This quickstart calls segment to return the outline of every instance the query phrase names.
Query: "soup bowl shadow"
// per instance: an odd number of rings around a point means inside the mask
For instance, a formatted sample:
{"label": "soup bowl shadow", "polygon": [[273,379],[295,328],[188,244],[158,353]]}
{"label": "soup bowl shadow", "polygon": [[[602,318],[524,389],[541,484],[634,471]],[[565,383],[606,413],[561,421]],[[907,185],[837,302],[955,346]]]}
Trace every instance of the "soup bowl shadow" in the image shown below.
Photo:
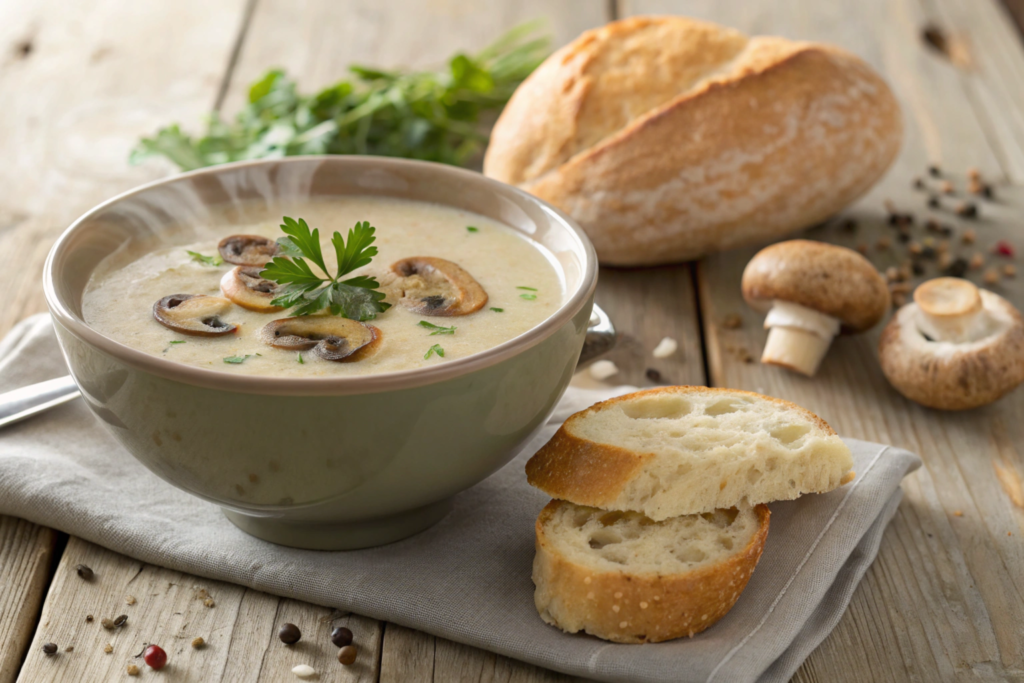
{"label": "soup bowl shadow", "polygon": [[[258,538],[290,546],[318,549],[350,549],[384,544],[412,535],[436,523],[450,510],[452,497],[504,466],[543,425],[572,378],[591,323],[597,264],[594,250],[581,229],[561,212],[526,193],[473,172],[432,163],[383,158],[346,156],[293,158],[228,164],[183,174],[130,191],[89,211],[62,234],[48,255],[44,275],[45,294],[65,359],[86,403],[127,450],[154,473],[183,490],[218,505],[235,525]],[[431,202],[477,213],[504,223],[545,248],[565,287],[561,307],[528,332],[483,352],[420,369],[356,377],[296,378],[233,374],[181,364],[133,349],[98,333],[82,317],[82,298],[90,276],[106,257],[143,239],[176,240],[173,231],[227,214],[243,225],[250,206],[273,207],[308,199],[346,196],[388,197]]]}

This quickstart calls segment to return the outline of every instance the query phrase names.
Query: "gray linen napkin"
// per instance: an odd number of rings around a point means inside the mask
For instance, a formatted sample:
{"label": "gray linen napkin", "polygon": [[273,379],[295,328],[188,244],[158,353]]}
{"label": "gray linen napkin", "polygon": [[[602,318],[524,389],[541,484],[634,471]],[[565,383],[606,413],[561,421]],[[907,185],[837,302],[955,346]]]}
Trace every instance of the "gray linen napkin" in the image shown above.
{"label": "gray linen napkin", "polygon": [[[535,517],[548,499],[525,483],[524,463],[570,413],[628,388],[602,392],[570,389],[543,432],[507,467],[457,498],[454,511],[438,525],[410,539],[379,548],[345,552],[305,551],[276,546],[248,536],[231,525],[214,505],[193,498],[152,475],[117,444],[81,402],[73,402],[0,432],[0,513],[17,516],[73,534],[145,562],[386,620],[563,672],[606,681],[786,681],[838,622],[857,584],[875,556],[882,534],[901,500],[900,480],[921,463],[913,453],[890,447],[848,439],[858,478],[851,484],[829,493],[773,504],[770,533],[762,559],[735,608],[717,624],[697,637],[658,644],[617,645],[584,635],[567,635],[543,623],[535,611],[531,578]],[[36,316],[21,323],[0,345],[0,392],[67,373],[47,316]]]}

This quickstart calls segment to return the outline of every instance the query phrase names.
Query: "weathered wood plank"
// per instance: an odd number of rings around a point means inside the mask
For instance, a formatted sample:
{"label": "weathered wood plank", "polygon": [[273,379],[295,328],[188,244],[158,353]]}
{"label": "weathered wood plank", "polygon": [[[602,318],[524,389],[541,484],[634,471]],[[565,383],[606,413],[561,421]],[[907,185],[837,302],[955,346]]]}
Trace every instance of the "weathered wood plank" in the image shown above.
{"label": "weathered wood plank", "polygon": [[[878,558],[865,577],[840,625],[797,672],[796,681],[1016,679],[1023,675],[1024,642],[1018,625],[1024,617],[1024,568],[1020,538],[1024,517],[1001,489],[992,462],[998,460],[1024,472],[1024,461],[1014,447],[1022,435],[1017,416],[1024,407],[1019,392],[992,407],[957,415],[940,414],[909,403],[889,387],[877,366],[877,330],[861,337],[837,339],[816,378],[808,379],[757,363],[765,338],[760,316],[745,308],[738,286],[743,267],[755,250],[750,248],[708,258],[697,268],[711,383],[754,390],[785,398],[815,410],[845,435],[901,445],[921,453],[926,467],[903,483],[906,498],[885,537]],[[903,249],[885,224],[881,203],[886,197],[922,216],[924,196],[909,189],[912,176],[921,175],[927,162],[941,163],[962,193],[966,167],[977,166],[989,177],[1015,177],[1012,127],[994,125],[974,99],[986,82],[981,70],[962,70],[923,45],[919,37],[923,25],[936,21],[967,37],[978,64],[1024,65],[999,39],[1002,29],[978,28],[980,22],[1000,14],[990,2],[969,2],[954,17],[952,2],[894,2],[830,3],[790,0],[783,7],[661,0],[629,0],[627,12],[684,12],[754,32],[835,42],[865,57],[887,76],[905,109],[907,139],[900,159],[883,183],[848,212],[861,226],[852,234],[833,225],[809,232],[809,237],[853,246],[870,245],[870,257],[883,268],[903,261]],[[983,220],[961,224],[944,211],[936,216],[962,229],[976,227],[979,242],[970,248],[954,239],[952,250],[966,255],[985,250],[1000,236],[1019,242],[1015,228],[1024,210],[1024,195],[1013,187],[998,187],[999,203],[982,203]],[[1020,306],[1024,295],[1017,281],[1003,280],[997,289]],[[729,330],[720,323],[731,312],[742,315],[743,327]],[[874,246],[884,234],[898,246],[882,251]],[[919,226],[914,239],[927,237]],[[932,264],[924,276],[937,274]]]}
{"label": "weathered wood plank", "polygon": [[[0,111],[0,145],[5,151],[0,180],[0,247],[14,266],[0,272],[0,289],[6,296],[0,313],[0,336],[26,315],[45,310],[41,284],[42,265],[53,239],[77,215],[99,201],[163,173],[163,168],[129,169],[126,163],[128,150],[140,133],[149,133],[169,116],[195,117],[212,104],[221,72],[229,55],[244,0],[225,0],[214,3],[189,0],[171,4],[151,2],[65,3],[54,0],[0,4],[0,95],[6,104]],[[54,532],[9,518],[0,518],[3,551],[0,557],[0,683],[15,679],[42,603],[54,545]]]}
{"label": "weathered wood plank", "polygon": [[[114,680],[123,678],[129,665],[146,668],[139,654],[147,643],[159,644],[168,654],[168,664],[160,673],[167,681],[215,681],[219,680],[278,681],[292,679],[291,669],[298,664],[312,665],[322,681],[365,682],[376,681],[381,632],[379,622],[253,591],[233,584],[211,581],[141,563],[76,538],[71,538],[57,570],[19,681]],[[347,667],[337,662],[337,649],[328,638],[334,626],[350,627],[360,653],[355,664]],[[296,644],[288,647],[275,636],[280,625],[290,622],[298,625],[304,637]],[[100,620],[127,614],[126,624],[108,631]],[[74,570],[79,563],[92,568],[94,579],[85,582]],[[58,644],[58,654],[48,658],[40,648],[49,641]],[[197,636],[204,639],[202,648],[191,645]]]}
{"label": "weathered wood plank", "polygon": [[26,648],[30,640],[42,603],[48,581],[57,534],[53,531],[12,517],[0,517],[0,588],[0,638],[0,682],[7,683],[15,680]]}

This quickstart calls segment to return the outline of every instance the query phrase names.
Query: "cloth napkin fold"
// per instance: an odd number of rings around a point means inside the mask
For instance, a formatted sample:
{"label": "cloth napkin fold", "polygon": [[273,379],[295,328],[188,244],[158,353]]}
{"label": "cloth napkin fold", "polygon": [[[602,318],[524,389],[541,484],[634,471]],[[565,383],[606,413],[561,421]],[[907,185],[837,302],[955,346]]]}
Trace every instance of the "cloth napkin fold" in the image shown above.
{"label": "cloth napkin fold", "polygon": [[[155,477],[123,449],[79,400],[0,431],[0,512],[53,527],[149,563],[386,620],[562,672],[604,681],[675,682],[786,681],[838,622],[856,586],[876,554],[884,529],[901,501],[900,479],[920,465],[918,457],[901,449],[848,439],[858,477],[850,484],[830,493],[771,504],[771,527],[763,557],[735,608],[716,625],[691,639],[641,645],[614,645],[586,635],[568,635],[543,623],[534,608],[531,575],[535,519],[548,497],[526,485],[524,462],[571,413],[630,388],[605,391],[569,390],[544,430],[504,469],[457,497],[454,511],[439,524],[412,538],[383,547],[347,552],[307,551],[277,546],[248,536],[227,521],[216,506],[194,498]],[[67,374],[47,315],[24,320],[0,344],[0,392]]]}

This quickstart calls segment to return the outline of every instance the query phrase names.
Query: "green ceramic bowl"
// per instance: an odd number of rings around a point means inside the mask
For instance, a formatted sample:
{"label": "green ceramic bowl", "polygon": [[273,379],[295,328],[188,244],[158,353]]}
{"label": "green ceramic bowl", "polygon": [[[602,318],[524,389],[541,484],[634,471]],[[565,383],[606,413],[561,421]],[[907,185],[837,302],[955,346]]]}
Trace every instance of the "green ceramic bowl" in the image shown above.
{"label": "green ceramic bowl", "polygon": [[[444,517],[452,497],[505,465],[544,422],[568,385],[586,337],[597,276],[595,251],[581,229],[562,213],[530,195],[476,173],[436,164],[383,158],[336,156],[295,158],[231,164],[184,174],[136,189],[100,205],[75,222],[55,243],[44,269],[46,297],[69,368],[88,405],[133,456],[166,481],[222,507],[230,520],[247,532],[273,542],[306,548],[345,549],[388,543],[420,531]],[[562,305],[552,316],[528,332],[484,352],[423,369],[358,377],[332,378],[288,378],[233,375],[180,364],[131,349],[92,330],[82,318],[82,294],[91,273],[101,260],[130,241],[156,234],[182,222],[201,221],[214,206],[343,195],[375,195],[435,202],[485,215],[521,231],[553,253],[566,286]]]}

